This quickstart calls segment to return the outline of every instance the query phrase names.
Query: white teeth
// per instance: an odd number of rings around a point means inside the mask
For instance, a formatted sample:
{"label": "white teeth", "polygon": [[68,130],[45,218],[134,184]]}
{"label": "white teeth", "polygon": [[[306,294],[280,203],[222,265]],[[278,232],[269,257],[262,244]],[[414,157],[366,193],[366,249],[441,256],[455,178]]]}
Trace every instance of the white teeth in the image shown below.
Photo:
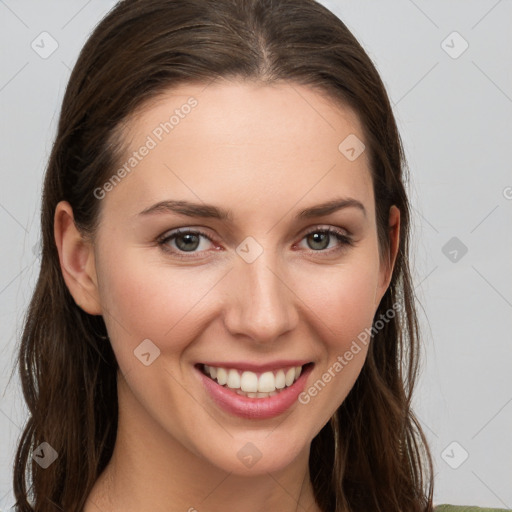
{"label": "white teeth", "polygon": [[282,389],[286,386],[285,379],[285,372],[282,370],[278,370],[275,377],[275,385],[276,389]]}
{"label": "white teeth", "polygon": [[205,373],[218,382],[218,384],[237,391],[238,394],[252,398],[264,398],[269,396],[273,396],[286,387],[290,386],[301,376],[302,367],[300,366],[289,368],[288,370],[280,369],[274,372],[270,371],[265,372],[259,375],[251,371],[244,371],[240,374],[239,370],[204,365]]}
{"label": "white teeth", "polygon": [[221,385],[223,385],[227,383],[227,371],[223,368],[217,368],[217,374],[216,378],[217,382]]}
{"label": "white teeth", "polygon": [[264,372],[258,380],[258,392],[268,392],[275,391],[276,388],[275,383],[275,378],[272,372]]}
{"label": "white teeth", "polygon": [[255,373],[248,371],[243,371],[241,378],[241,389],[246,392],[258,392],[258,377]]}
{"label": "white teeth", "polygon": [[230,369],[228,373],[227,384],[228,387],[232,389],[237,389],[241,387],[241,379],[239,374],[236,370],[232,369]]}
{"label": "white teeth", "polygon": [[285,382],[286,386],[290,386],[293,382],[295,377],[295,368],[290,368],[286,373],[285,378]]}

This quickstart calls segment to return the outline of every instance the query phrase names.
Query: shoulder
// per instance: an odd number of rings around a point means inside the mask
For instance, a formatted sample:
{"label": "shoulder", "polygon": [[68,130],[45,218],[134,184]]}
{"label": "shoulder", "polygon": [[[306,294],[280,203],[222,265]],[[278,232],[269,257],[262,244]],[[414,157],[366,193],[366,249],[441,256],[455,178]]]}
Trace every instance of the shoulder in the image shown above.
{"label": "shoulder", "polygon": [[446,505],[442,504],[444,505],[439,505],[434,508],[435,512],[506,512],[511,510],[509,509],[484,508],[479,507],[469,506],[462,506]]}

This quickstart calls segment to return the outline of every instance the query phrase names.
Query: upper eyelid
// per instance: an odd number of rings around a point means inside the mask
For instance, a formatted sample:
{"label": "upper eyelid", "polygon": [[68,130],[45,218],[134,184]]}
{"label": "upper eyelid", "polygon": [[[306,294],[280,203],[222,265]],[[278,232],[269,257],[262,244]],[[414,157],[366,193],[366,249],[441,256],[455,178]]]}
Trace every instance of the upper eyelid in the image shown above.
{"label": "upper eyelid", "polygon": [[304,234],[306,234],[317,231],[329,231],[329,230],[338,232],[342,232],[348,236],[350,235],[350,232],[345,228],[338,227],[330,225],[320,224],[316,225],[311,228],[306,230]]}
{"label": "upper eyelid", "polygon": [[[202,235],[208,238],[215,238],[215,237],[207,233],[205,229],[201,227],[180,227],[165,231],[165,232],[157,238],[161,239],[166,238],[181,233],[197,233]],[[318,224],[311,227],[301,231],[304,236],[312,232],[319,231],[326,231],[330,230],[337,231],[341,231],[346,232],[347,236],[351,233],[345,228],[343,228],[326,224]]]}

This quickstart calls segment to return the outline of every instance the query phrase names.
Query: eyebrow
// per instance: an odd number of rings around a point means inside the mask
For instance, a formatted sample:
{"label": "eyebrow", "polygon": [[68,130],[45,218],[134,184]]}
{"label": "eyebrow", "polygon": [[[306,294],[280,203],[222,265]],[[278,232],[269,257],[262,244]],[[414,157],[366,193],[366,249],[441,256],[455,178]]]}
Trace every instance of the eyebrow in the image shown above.
{"label": "eyebrow", "polygon": [[[232,222],[233,218],[231,211],[211,205],[197,203],[181,200],[164,200],[153,205],[145,209],[138,214],[141,216],[151,215],[161,213],[176,213],[190,217],[211,218],[222,220],[226,220]],[[338,198],[301,210],[296,216],[297,219],[306,219],[328,215],[342,209],[353,207],[359,209],[366,217],[366,210],[363,204],[358,200],[351,198]]]}

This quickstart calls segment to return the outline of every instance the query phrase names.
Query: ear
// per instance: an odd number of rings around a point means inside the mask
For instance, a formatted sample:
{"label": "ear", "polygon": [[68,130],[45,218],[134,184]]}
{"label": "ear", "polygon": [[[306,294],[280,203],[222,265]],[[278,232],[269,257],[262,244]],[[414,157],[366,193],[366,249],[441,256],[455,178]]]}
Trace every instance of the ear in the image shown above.
{"label": "ear", "polygon": [[98,290],[93,246],[91,242],[85,238],[75,226],[72,208],[67,201],[61,201],[56,206],[54,218],[54,236],[59,256],[61,270],[66,284],[77,305],[86,312],[93,315],[101,315],[101,311]]}
{"label": "ear", "polygon": [[379,283],[376,291],[375,302],[377,307],[389,286],[392,276],[395,263],[399,248],[400,234],[400,210],[394,205],[392,205],[389,211],[388,222],[388,229],[389,249],[387,253],[382,256],[380,264],[379,277]]}

